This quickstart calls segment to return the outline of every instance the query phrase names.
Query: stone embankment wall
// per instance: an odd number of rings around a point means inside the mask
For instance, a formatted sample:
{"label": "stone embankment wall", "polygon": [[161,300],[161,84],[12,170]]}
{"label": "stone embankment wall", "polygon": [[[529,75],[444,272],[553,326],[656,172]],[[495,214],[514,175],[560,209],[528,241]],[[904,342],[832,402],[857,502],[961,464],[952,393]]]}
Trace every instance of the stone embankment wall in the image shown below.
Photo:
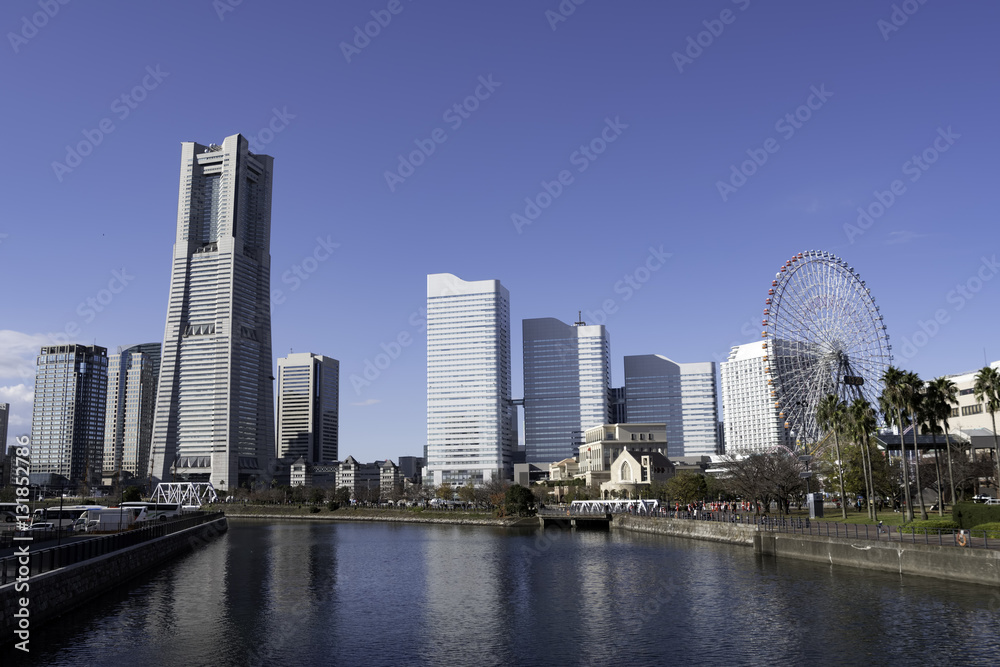
{"label": "stone embankment wall", "polygon": [[77,607],[95,597],[112,589],[131,578],[158,565],[191,551],[227,531],[226,517],[222,518],[134,546],[42,574],[31,575],[27,582],[27,590],[16,591],[16,581],[0,587],[0,636],[3,642],[16,641],[14,631],[18,620],[12,615],[20,609],[19,598],[29,599],[30,625],[32,629]]}
{"label": "stone embankment wall", "polygon": [[231,519],[295,520],[316,521],[346,521],[442,524],[477,525],[508,527],[538,527],[538,522],[536,518],[482,519],[457,516],[453,518],[445,517],[423,517],[416,515],[366,513],[362,514],[334,513],[322,513],[302,515],[296,514],[280,514],[239,512],[229,515]]}
{"label": "stone embankment wall", "polygon": [[789,558],[910,575],[924,576],[1000,587],[1000,550],[978,549],[845,538],[792,534],[757,530],[756,526],[713,522],[637,517],[626,515],[615,515],[613,525],[617,528],[634,531],[753,546],[755,553],[780,559]]}
{"label": "stone embankment wall", "polygon": [[637,517],[632,515],[615,515],[613,521],[615,527],[633,531],[704,540],[740,544],[750,546],[754,545],[754,537],[758,532],[756,526],[740,524],[677,519]]}

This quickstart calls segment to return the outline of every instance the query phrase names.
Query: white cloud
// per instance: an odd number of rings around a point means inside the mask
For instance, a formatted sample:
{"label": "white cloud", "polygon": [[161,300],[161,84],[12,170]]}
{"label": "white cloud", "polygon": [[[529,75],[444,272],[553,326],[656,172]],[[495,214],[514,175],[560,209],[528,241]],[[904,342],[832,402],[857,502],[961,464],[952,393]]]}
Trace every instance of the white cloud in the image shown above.
{"label": "white cloud", "polygon": [[[33,388],[24,384],[9,386],[0,386],[0,403],[10,403],[8,423],[7,446],[13,445],[15,437],[30,433],[33,404]],[[5,443],[0,443],[1,448]]]}
{"label": "white cloud", "polygon": [[377,404],[381,402],[380,399],[370,398],[362,402],[351,403],[355,406],[362,406],[360,407],[367,406]]}
{"label": "white cloud", "polygon": [[29,380],[34,379],[36,367],[36,358],[42,346],[52,344],[50,337],[45,334],[28,334],[10,330],[0,330],[0,379],[7,378],[17,378],[23,380]]}
{"label": "white cloud", "polygon": [[893,231],[889,233],[886,243],[888,245],[898,245],[908,243],[914,240],[925,238],[931,235],[923,234],[910,231]]}

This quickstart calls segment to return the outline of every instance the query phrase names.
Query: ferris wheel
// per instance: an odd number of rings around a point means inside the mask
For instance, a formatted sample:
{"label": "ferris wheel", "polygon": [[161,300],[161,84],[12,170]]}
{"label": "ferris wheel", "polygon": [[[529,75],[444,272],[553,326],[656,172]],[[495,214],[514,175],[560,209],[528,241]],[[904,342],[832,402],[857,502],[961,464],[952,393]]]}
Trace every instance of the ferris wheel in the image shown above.
{"label": "ferris wheel", "polygon": [[849,403],[856,398],[863,398],[876,407],[882,390],[882,376],[891,362],[891,347],[880,310],[859,274],[839,257],[824,251],[809,251],[794,255],[781,267],[770,287],[763,312],[764,364],[770,395],[792,445],[808,446],[819,442],[822,435],[815,418],[818,403],[831,392]]}

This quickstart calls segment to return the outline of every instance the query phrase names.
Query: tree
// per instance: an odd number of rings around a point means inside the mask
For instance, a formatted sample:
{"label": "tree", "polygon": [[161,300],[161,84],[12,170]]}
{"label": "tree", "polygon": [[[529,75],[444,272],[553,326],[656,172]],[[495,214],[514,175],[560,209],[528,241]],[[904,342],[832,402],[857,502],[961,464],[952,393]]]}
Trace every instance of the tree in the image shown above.
{"label": "tree", "polygon": [[505,496],[505,501],[503,505],[502,516],[530,516],[534,511],[535,501],[535,497],[529,489],[518,484],[513,484],[506,489]]}
{"label": "tree", "polygon": [[137,502],[142,500],[142,496],[141,489],[136,486],[128,486],[122,494],[122,502]]}
{"label": "tree", "polygon": [[[936,434],[943,432],[945,436],[945,447],[947,455],[948,474],[950,493],[950,503],[955,503],[955,489],[952,460],[952,454],[948,431],[948,422],[953,404],[957,403],[957,385],[946,377],[939,377],[927,384],[924,397],[924,417],[927,429],[932,433],[936,446]],[[943,501],[941,497],[941,473],[938,469],[939,515],[943,515]],[[936,452],[936,461],[938,456]]]}
{"label": "tree", "polygon": [[460,500],[470,505],[474,504],[476,500],[476,486],[470,481],[458,489],[458,495]]}
{"label": "tree", "polygon": [[874,411],[869,402],[862,398],[856,398],[847,409],[848,420],[848,429],[859,446],[862,459],[863,474],[865,481],[867,508],[869,516],[872,520],[877,520],[877,505],[876,500],[878,493],[876,488],[873,458],[871,454],[870,435],[875,432],[877,422]]}
{"label": "tree", "polygon": [[899,429],[900,445],[903,462],[902,467],[905,504],[906,506],[906,522],[912,522],[914,518],[910,492],[906,458],[906,448],[903,434],[905,426],[903,414],[908,408],[911,402],[909,394],[913,390],[907,381],[906,373],[895,367],[890,365],[884,373],[882,379],[884,387],[880,400],[881,409],[887,416],[895,412]]}
{"label": "tree", "polygon": [[685,505],[706,499],[708,491],[708,486],[704,475],[688,472],[683,472],[675,475],[666,482],[666,494],[667,498]]}
{"label": "tree", "polygon": [[723,458],[720,466],[723,472],[721,481],[729,491],[745,500],[755,501],[768,508],[773,500],[778,504],[779,510],[788,511],[792,496],[801,492],[804,487],[798,462],[786,449],[773,452],[752,454],[744,458],[738,458],[731,456]]}
{"label": "tree", "polygon": [[977,401],[984,401],[986,409],[991,416],[994,445],[994,456],[997,468],[996,486],[997,490],[997,497],[1000,497],[1000,446],[996,427],[995,414],[1000,408],[1000,370],[990,367],[984,367],[977,373],[973,390]]}
{"label": "tree", "polygon": [[833,432],[835,443],[842,514],[843,519],[847,519],[847,504],[844,487],[843,463],[841,457],[841,450],[839,440],[840,431],[846,426],[846,404],[831,392],[818,403],[816,416],[817,424],[824,430]]}
{"label": "tree", "polygon": [[915,372],[906,372],[905,381],[910,386],[908,407],[912,429],[915,464],[916,492],[921,514],[921,520],[926,521],[928,518],[923,497],[923,486],[921,482],[921,455],[917,442],[918,422],[918,416],[924,409],[922,405],[923,399],[923,382]]}
{"label": "tree", "polygon": [[436,497],[443,500],[453,500],[454,496],[454,491],[452,486],[449,482],[444,482],[439,486],[438,486],[435,492]]}

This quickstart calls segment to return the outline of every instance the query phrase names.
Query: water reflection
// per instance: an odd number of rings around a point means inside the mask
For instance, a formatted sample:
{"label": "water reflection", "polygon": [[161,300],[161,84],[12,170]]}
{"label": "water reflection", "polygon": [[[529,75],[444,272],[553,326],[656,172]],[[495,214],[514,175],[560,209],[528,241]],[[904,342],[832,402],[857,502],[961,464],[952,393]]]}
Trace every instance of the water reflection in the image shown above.
{"label": "water reflection", "polygon": [[2,663],[52,665],[373,665],[390,664],[423,665],[796,664],[916,663],[921,664],[993,664],[1000,645],[996,628],[999,593],[980,587],[755,556],[749,548],[637,534],[492,529],[483,527],[301,522],[279,523],[232,521],[226,536],[43,630],[32,631],[32,655],[2,653]]}

